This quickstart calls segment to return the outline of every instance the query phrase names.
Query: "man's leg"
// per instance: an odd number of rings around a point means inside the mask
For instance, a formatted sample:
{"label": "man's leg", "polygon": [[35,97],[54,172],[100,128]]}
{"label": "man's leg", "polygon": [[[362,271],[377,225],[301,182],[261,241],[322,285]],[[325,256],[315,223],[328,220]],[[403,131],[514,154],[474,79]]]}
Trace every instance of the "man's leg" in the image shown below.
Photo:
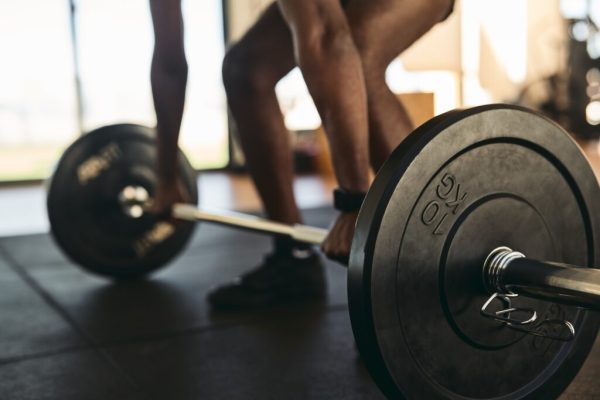
{"label": "man's leg", "polygon": [[[412,129],[412,125],[404,109],[385,83],[385,69],[392,59],[421,36],[446,15],[450,8],[451,0],[425,0],[417,2],[405,0],[349,0],[344,11],[337,0],[304,1],[278,0],[284,16],[292,31],[296,58],[321,117],[332,148],[332,160],[340,186],[348,191],[362,192],[368,189],[368,174],[369,152],[372,156],[371,164],[377,170],[397,145]],[[357,212],[342,212],[334,223],[322,247],[328,256],[343,259],[347,257],[353,235]],[[368,96],[368,119],[365,90]],[[359,53],[361,62],[357,61]],[[350,28],[352,35],[347,34]]]}
{"label": "man's leg", "polygon": [[438,22],[446,17],[452,6],[453,0],[371,0],[367,1],[349,0],[345,9],[356,45],[361,55],[364,72],[368,101],[371,164],[376,172],[393,150],[413,129],[413,125],[405,109],[394,93],[390,90],[385,81],[385,71],[389,64],[402,52],[427,32]]}
{"label": "man's leg", "polygon": [[287,223],[296,223],[300,221],[300,215],[295,203],[293,193],[293,168],[289,134],[285,126],[275,92],[276,83],[295,66],[289,29],[285,23],[276,4],[272,4],[241,40],[228,50],[223,62],[223,79],[230,108],[234,118],[246,158],[247,166],[265,206],[268,218]]}
{"label": "man's leg", "polygon": [[[228,51],[223,63],[223,77],[230,108],[237,125],[248,168],[265,206],[267,214],[272,219],[291,224],[300,222],[300,215],[293,196],[293,167],[289,133],[286,128],[275,93],[275,84],[295,66],[290,32],[276,4],[272,4],[243,38]],[[275,243],[275,252],[267,257],[259,267],[248,272],[233,282],[211,292],[208,299],[212,306],[219,309],[236,309],[260,307],[322,297],[326,291],[320,257],[308,249],[288,238],[278,236]]]}
{"label": "man's leg", "polygon": [[[368,125],[366,95],[360,56],[354,44],[346,16],[339,0],[300,1],[296,0],[278,0],[283,15],[291,29],[296,59],[320,115],[332,149],[332,160],[339,185],[348,192],[360,193],[368,191],[369,177]],[[342,258],[346,256],[349,250],[349,238],[353,235],[357,211],[341,213],[333,225],[329,234],[323,245],[324,251],[331,257]]]}

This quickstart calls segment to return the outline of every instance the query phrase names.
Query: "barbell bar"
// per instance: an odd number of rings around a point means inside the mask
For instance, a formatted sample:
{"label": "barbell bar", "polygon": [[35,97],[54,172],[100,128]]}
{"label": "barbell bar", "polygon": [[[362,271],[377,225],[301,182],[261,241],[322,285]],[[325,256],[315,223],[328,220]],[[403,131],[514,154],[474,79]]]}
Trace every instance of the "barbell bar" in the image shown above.
{"label": "barbell bar", "polygon": [[526,258],[524,254],[514,251],[507,247],[502,246],[492,251],[484,263],[482,277],[486,286],[491,293],[518,294],[550,301],[562,304],[571,305],[598,311],[600,310],[600,270],[595,269],[578,267],[562,263],[535,260]]}
{"label": "barbell bar", "polygon": [[[600,270],[579,267],[562,263],[529,259],[523,254],[501,245],[490,252],[482,264],[482,279],[489,292],[505,295],[522,295],[600,311]],[[287,224],[238,212],[210,210],[205,210],[189,203],[178,203],[173,206],[171,215],[175,218],[192,222],[206,222],[264,234],[287,236],[297,241],[319,246],[326,238],[329,230],[300,224]],[[124,212],[134,218],[139,218],[138,209],[148,210],[150,206],[150,198],[144,188],[128,186],[122,190],[120,197]],[[133,192],[138,197],[131,197]]]}
{"label": "barbell bar", "polygon": [[210,211],[202,210],[192,205],[186,204],[176,204],[173,208],[173,217],[189,221],[207,222],[244,229],[251,231],[276,235],[282,235],[287,236],[297,241],[320,246],[329,232],[325,229],[299,224],[289,225],[266,219],[240,213]]}
{"label": "barbell bar", "polygon": [[[203,210],[192,204],[180,203],[172,206],[171,215],[175,218],[192,222],[204,222],[233,227],[244,230],[275,235],[280,235],[289,237],[300,242],[316,245],[320,245],[329,232],[325,229],[298,224],[286,224],[256,216],[231,211]],[[139,218],[151,208],[151,199],[145,188],[138,186],[127,186],[120,191],[119,198],[123,212],[133,218]]]}

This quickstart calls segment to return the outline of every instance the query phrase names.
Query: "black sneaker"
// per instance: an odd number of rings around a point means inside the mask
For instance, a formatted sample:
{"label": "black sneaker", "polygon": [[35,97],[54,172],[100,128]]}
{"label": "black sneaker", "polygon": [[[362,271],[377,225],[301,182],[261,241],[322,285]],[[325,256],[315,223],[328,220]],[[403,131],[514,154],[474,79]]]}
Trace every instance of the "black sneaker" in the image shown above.
{"label": "black sneaker", "polygon": [[311,252],[304,258],[289,255],[282,255],[272,254],[267,256],[261,265],[249,272],[237,278],[231,283],[217,288],[210,293],[207,299],[213,309],[222,309],[237,310],[259,308],[291,303],[321,299],[325,297],[326,287],[322,263],[318,254]]}

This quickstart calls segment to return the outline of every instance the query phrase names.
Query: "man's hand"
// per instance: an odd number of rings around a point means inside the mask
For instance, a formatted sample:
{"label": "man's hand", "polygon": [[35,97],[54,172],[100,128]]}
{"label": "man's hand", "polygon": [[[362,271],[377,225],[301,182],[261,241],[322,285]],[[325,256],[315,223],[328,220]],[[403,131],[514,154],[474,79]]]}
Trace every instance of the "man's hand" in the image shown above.
{"label": "man's hand", "polygon": [[358,214],[358,209],[357,211],[341,213],[333,224],[324,242],[322,243],[321,247],[323,251],[329,258],[340,262],[347,265],[349,256],[352,239],[354,235],[356,221]]}
{"label": "man's hand", "polygon": [[167,217],[171,216],[173,205],[177,203],[190,203],[193,198],[179,177],[175,179],[162,179],[157,182],[156,190],[150,210],[151,213],[159,215],[163,215]]}

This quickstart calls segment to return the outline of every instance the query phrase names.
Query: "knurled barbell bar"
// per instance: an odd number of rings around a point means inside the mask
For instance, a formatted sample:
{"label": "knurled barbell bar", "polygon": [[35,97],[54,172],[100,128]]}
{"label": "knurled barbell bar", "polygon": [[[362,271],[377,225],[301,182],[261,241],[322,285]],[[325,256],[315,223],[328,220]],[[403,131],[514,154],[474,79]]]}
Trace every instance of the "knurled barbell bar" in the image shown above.
{"label": "knurled barbell bar", "polygon": [[[203,210],[194,205],[186,203],[182,203],[173,205],[172,216],[177,219],[195,222],[208,222],[221,225],[230,226],[251,231],[276,235],[287,236],[301,242],[317,245],[321,244],[328,233],[326,229],[319,228],[298,224],[291,225],[250,215],[228,211],[213,211]],[[133,218],[139,218],[143,216],[147,209],[151,207],[151,196],[143,186],[127,186],[120,192],[119,197],[123,212]]]}
{"label": "knurled barbell bar", "polygon": [[[360,211],[349,262],[348,291],[352,327],[362,357],[378,386],[389,398],[506,398],[556,398],[571,381],[592,347],[599,325],[598,315],[582,308],[600,310],[600,271],[594,270],[600,251],[600,188],[587,161],[571,138],[559,126],[530,111],[513,106],[493,105],[442,114],[419,127],[398,147],[378,173]],[[209,212],[188,204],[175,205],[172,218],[162,219],[144,212],[144,205],[153,194],[156,148],[148,129],[132,125],[117,125],[92,132],[70,146],[61,159],[49,187],[48,208],[53,234],[67,255],[89,270],[113,277],[139,277],[163,265],[181,251],[191,234],[195,221],[207,221],[262,232],[291,236],[316,245],[324,239],[326,230],[302,226],[291,226],[242,214]],[[197,203],[194,175],[184,157],[180,157],[183,178]]]}

